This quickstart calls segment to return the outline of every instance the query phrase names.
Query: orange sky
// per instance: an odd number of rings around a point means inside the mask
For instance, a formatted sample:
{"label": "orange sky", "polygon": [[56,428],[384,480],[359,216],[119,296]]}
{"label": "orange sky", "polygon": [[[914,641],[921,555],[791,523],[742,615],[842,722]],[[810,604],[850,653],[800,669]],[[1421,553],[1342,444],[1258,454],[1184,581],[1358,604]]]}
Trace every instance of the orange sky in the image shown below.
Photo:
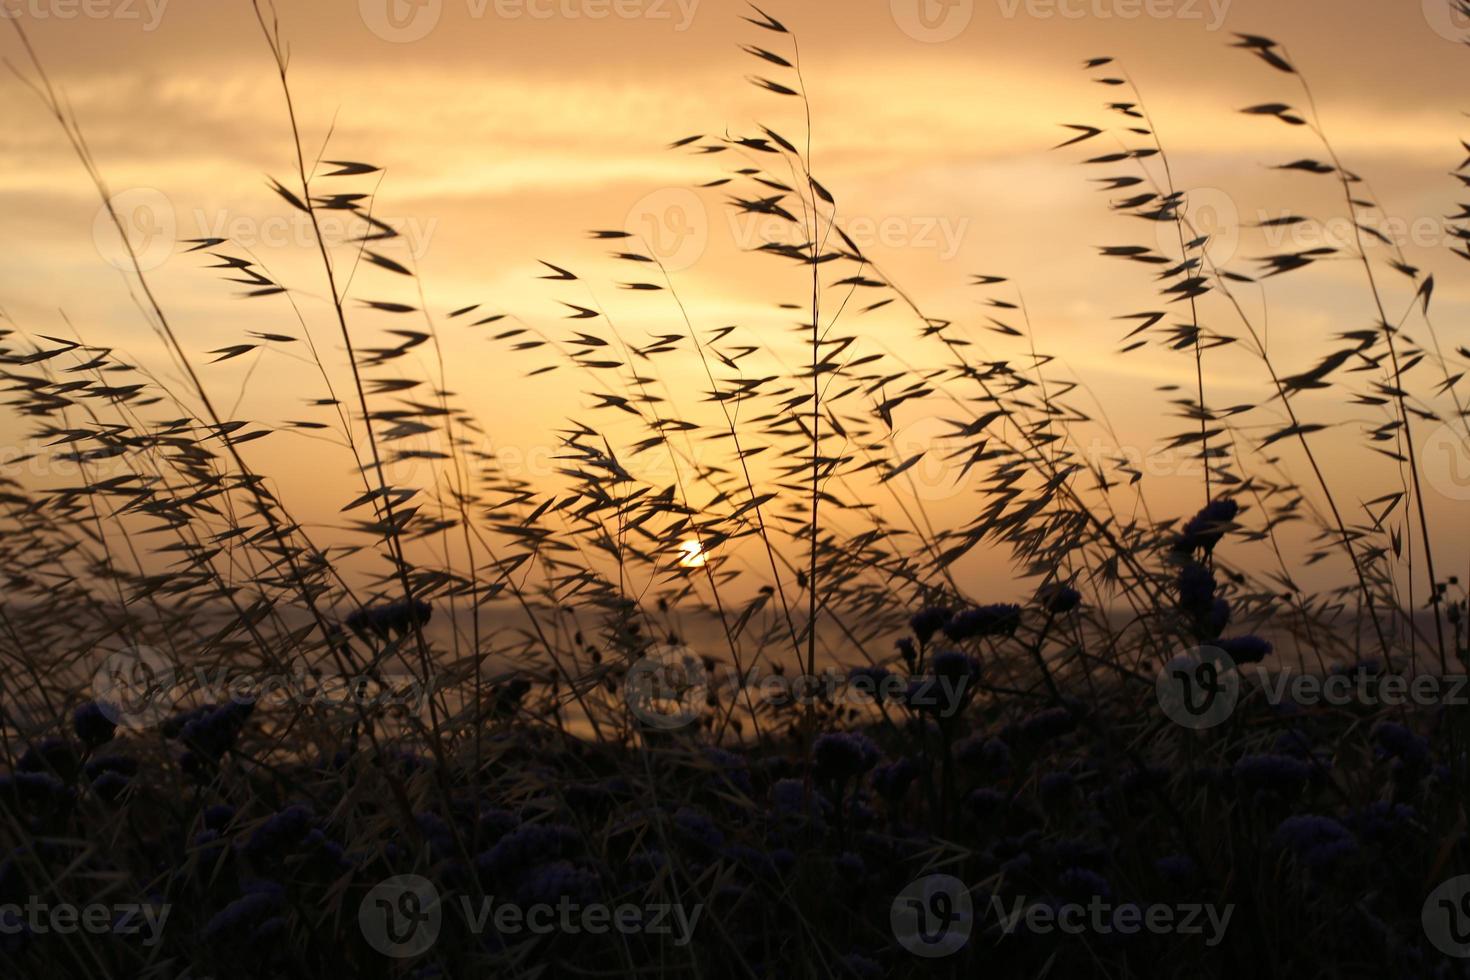
{"label": "orange sky", "polygon": [[[1151,349],[1119,358],[1120,314],[1158,307],[1148,267],[1098,258],[1097,245],[1155,243],[1153,230],[1109,212],[1078,152],[1046,149],[1066,136],[1059,123],[1107,121],[1081,59],[1114,54],[1138,84],[1199,221],[1221,228],[1215,259],[1245,273],[1259,255],[1320,244],[1342,227],[1310,223],[1283,240],[1236,227],[1293,211],[1343,221],[1333,182],[1267,168],[1321,152],[1307,133],[1234,111],[1260,102],[1301,100],[1293,81],[1228,46],[1232,30],[1277,38],[1314,87],[1322,120],[1347,166],[1369,179],[1410,262],[1436,272],[1435,321],[1448,348],[1466,342],[1470,266],[1447,252],[1443,218],[1457,210],[1453,170],[1470,127],[1460,95],[1470,62],[1444,0],[858,0],[768,5],[797,35],[812,108],[814,167],[861,245],[930,312],[969,326],[990,356],[1019,356],[1025,346],[980,331],[985,312],[969,273],[1009,275],[1025,301],[1039,349],[1056,352],[1105,407],[1125,446],[1144,452],[1177,427],[1156,385],[1192,380],[1185,357]],[[731,161],[662,149],[678,136],[750,132],[761,122],[795,138],[804,128],[795,103],[762,93],[742,80],[756,65],[736,43],[775,44],[730,0],[297,0],[279,6],[306,145],[314,151],[332,130],[327,159],[367,160],[386,168],[376,208],[407,236],[390,254],[418,270],[432,311],[479,303],[560,335],[570,331],[558,301],[598,300],[628,332],[683,330],[678,308],[615,288],[628,274],[586,230],[621,227],[647,234],[701,330],[736,322],[767,338],[795,364],[802,350],[773,304],[793,297],[791,270],[745,254],[772,230],[726,212],[720,191],[690,191]],[[267,174],[288,181],[293,155],[272,65],[246,0],[0,0],[0,8],[20,17],[83,127],[97,161],[133,224],[155,287],[190,349],[199,353],[241,342],[246,330],[301,334],[290,306],[277,300],[244,301],[173,240],[226,236],[291,288],[319,344],[341,360],[305,228],[265,184]],[[53,123],[18,79],[4,76],[7,124],[0,132],[0,307],[26,332],[70,336],[63,313],[90,343],[116,346],[124,359],[174,375],[134,301],[94,193]],[[444,327],[450,386],[481,419],[504,468],[540,479],[554,469],[555,429],[593,403],[567,372],[526,380],[537,360],[512,358],[480,330]],[[1373,325],[1361,266],[1329,262],[1240,291],[1255,316],[1268,310],[1272,351],[1290,371],[1310,367],[1334,332]],[[271,423],[310,417],[302,402],[322,395],[319,376],[291,350],[208,365],[203,374],[231,416]],[[328,522],[356,489],[348,455],[294,433],[278,433],[249,452],[315,520]],[[1211,357],[1210,404],[1264,401],[1269,391],[1257,360],[1234,350]],[[1322,442],[1328,465],[1361,501],[1396,488],[1396,473],[1330,434]],[[1148,468],[1155,516],[1197,506],[1198,478],[1165,459]],[[921,497],[951,523],[968,519],[975,506],[943,473],[921,471]],[[908,321],[849,322],[873,347],[920,360]],[[1465,486],[1444,476],[1429,506],[1446,521],[1463,517]],[[403,284],[372,269],[354,278],[353,297],[384,298]],[[8,460],[28,448],[23,421],[2,419]],[[1391,316],[1410,306],[1410,284],[1385,272]],[[1307,412],[1344,418],[1340,394],[1307,395]],[[540,282],[540,258],[577,271],[579,284]],[[395,321],[363,312],[353,325],[366,342]],[[66,477],[22,464],[5,470],[43,487]],[[1004,562],[978,558],[972,574],[1003,584]],[[1227,308],[1205,307],[1205,325],[1233,331]],[[20,45],[0,30],[0,56],[21,65]],[[920,446],[934,424],[910,417],[909,439]],[[431,475],[411,466],[392,474],[401,483]],[[1303,477],[1301,460],[1284,451],[1287,468]]]}

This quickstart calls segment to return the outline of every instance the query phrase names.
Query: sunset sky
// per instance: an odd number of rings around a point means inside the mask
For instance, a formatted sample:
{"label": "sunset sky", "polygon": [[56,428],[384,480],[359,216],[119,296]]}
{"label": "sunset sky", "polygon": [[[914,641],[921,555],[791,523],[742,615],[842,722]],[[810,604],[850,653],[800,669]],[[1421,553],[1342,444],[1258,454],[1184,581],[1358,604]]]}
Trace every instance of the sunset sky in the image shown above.
{"label": "sunset sky", "polygon": [[[1145,451],[1179,428],[1158,385],[1192,382],[1192,358],[1155,349],[1119,356],[1122,314],[1159,308],[1151,267],[1099,257],[1100,245],[1159,244],[1155,229],[1111,212],[1080,159],[1118,148],[1111,135],[1055,153],[1066,123],[1118,124],[1100,105],[1119,94],[1090,82],[1082,60],[1110,54],[1139,86],[1193,214],[1220,233],[1212,257],[1237,272],[1256,273],[1258,256],[1328,244],[1348,226],[1335,181],[1270,167],[1323,153],[1309,132],[1237,110],[1265,102],[1303,103],[1296,81],[1230,46],[1235,31],[1279,40],[1314,90],[1322,123],[1347,167],[1364,177],[1386,208],[1378,226],[1403,242],[1407,261],[1437,274],[1432,317],[1446,351],[1467,342],[1470,264],[1450,254],[1444,219],[1460,208],[1452,171],[1463,161],[1470,56],[1446,0],[866,0],[770,3],[762,5],[796,35],[811,106],[814,173],[834,192],[853,238],[932,314],[963,324],[991,358],[1022,356],[1026,344],[984,332],[987,294],[1025,303],[1038,348],[1056,354],[1103,405],[1123,444]],[[787,43],[741,20],[751,10],[733,0],[293,0],[278,8],[305,145],[330,160],[364,160],[385,168],[376,210],[406,235],[387,252],[415,269],[436,315],[477,302],[563,337],[572,328],[559,301],[604,304],[629,334],[683,331],[678,307],[616,289],[630,275],[587,230],[634,230],[666,262],[699,330],[737,323],[802,356],[778,302],[799,297],[801,270],[740,252],[768,239],[770,228],[724,209],[721,190],[689,190],[730,170],[735,161],[664,148],[681,136],[752,133],[763,123],[795,140],[805,134],[798,101],[764,94],[744,79],[758,67],[737,45]],[[318,344],[342,361],[306,229],[266,184],[269,176],[291,185],[294,158],[279,85],[248,0],[0,0],[0,9],[21,18],[53,81],[74,110],[98,164],[133,225],[156,292],[199,363],[252,330],[301,335],[301,323],[280,298],[245,301],[178,240],[228,237],[292,290]],[[0,308],[25,332],[83,338],[177,378],[134,300],[94,189],[36,96],[7,72],[0,149]],[[526,379],[544,360],[512,358],[489,332],[444,324],[449,386],[483,422],[490,450],[531,478],[550,475],[555,430],[569,417],[593,420],[584,380],[566,372]],[[1271,350],[1288,372],[1310,368],[1338,331],[1373,327],[1372,304],[1361,265],[1332,261],[1239,290],[1251,314],[1269,323]],[[295,346],[202,368],[229,417],[272,423],[310,417],[321,379]],[[284,431],[249,450],[321,522],[358,490],[347,453]],[[1210,357],[1207,399],[1213,406],[1266,401],[1269,390],[1258,360],[1237,349]],[[1397,488],[1391,465],[1327,434],[1320,443],[1332,474],[1362,501]],[[1198,478],[1163,462],[1149,478],[1155,516],[1198,507]],[[892,316],[845,323],[873,347],[915,358],[914,323]],[[371,269],[353,279],[355,299],[414,299],[407,280]],[[1410,307],[1413,285],[1387,269],[1388,248],[1370,247],[1393,319]],[[1464,509],[1470,487],[1442,472],[1428,503],[1445,520]],[[938,474],[928,502],[956,522],[974,508]],[[1360,419],[1331,391],[1302,400],[1322,420]],[[364,312],[353,324],[368,347],[385,328],[422,326]],[[1326,220],[1267,234],[1247,226],[1291,212]],[[31,71],[13,31],[0,23],[0,54],[26,76]],[[1225,304],[1203,307],[1205,327],[1240,333]],[[28,423],[6,415],[0,425],[6,446],[25,447]],[[577,271],[578,283],[542,282],[540,259]],[[4,472],[40,486],[58,483],[56,474],[10,465]],[[993,295],[969,285],[973,272],[1010,277]],[[1004,562],[977,559],[975,575],[1004,582]],[[1303,461],[1283,446],[1284,465],[1303,478]],[[1422,320],[1410,319],[1409,335],[1427,344]],[[438,371],[427,353],[411,370]]]}

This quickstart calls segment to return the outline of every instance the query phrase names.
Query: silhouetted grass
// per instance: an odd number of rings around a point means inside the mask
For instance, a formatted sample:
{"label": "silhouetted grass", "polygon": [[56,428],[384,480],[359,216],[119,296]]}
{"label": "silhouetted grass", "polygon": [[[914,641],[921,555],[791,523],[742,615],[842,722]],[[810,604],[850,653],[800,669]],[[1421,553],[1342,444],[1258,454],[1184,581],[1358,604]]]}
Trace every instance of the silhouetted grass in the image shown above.
{"label": "silhouetted grass", "polygon": [[[1153,516],[1143,472],[1087,454],[1082,434],[1100,429],[1061,359],[1037,349],[1025,304],[1004,275],[975,275],[989,334],[934,314],[845,233],[839,193],[812,173],[812,119],[797,41],[780,21],[752,7],[744,50],[789,132],[684,137],[671,150],[708,156],[716,172],[705,186],[738,212],[784,221],[792,237],[754,249],[781,269],[763,280],[805,349],[708,318],[635,230],[596,229],[629,271],[619,286],[677,313],[683,331],[656,335],[618,325],[567,261],[542,262],[571,324],[550,328],[488,304],[436,311],[415,269],[392,256],[398,231],[375,215],[377,164],[310,157],[295,112],[284,32],[257,3],[296,152],[272,187],[312,228],[320,282],[280,283],[225,239],[187,242],[276,322],[289,315],[300,333],[259,332],[207,353],[214,361],[301,345],[324,384],[311,416],[283,427],[331,437],[363,482],[340,540],[298,522],[252,444],[271,428],[217,411],[206,364],[135,256],[130,282],[185,388],[178,390],[87,339],[8,330],[2,356],[12,407],[81,479],[63,487],[4,483],[0,633],[4,688],[0,903],[140,904],[168,911],[155,943],[115,928],[63,933],[2,918],[0,957],[24,977],[617,976],[1463,976],[1425,931],[1429,893],[1467,868],[1465,707],[1382,703],[1394,677],[1442,677],[1466,670],[1465,593],[1441,563],[1462,558],[1464,525],[1432,526],[1416,434],[1439,424],[1470,435],[1458,388],[1470,350],[1444,351],[1431,319],[1434,283],[1389,240],[1386,265],[1368,255],[1370,190],[1334,151],[1305,81],[1280,43],[1248,35],[1234,42],[1280,78],[1283,100],[1243,111],[1290,127],[1282,180],[1335,180],[1358,237],[1351,251],[1323,247],[1265,255],[1253,271],[1217,267],[1141,95],[1110,57],[1084,65],[1107,94],[1098,120],[1070,124],[1058,151],[1078,155],[1136,238],[1101,251],[1148,268],[1156,294],[1142,311],[1120,311],[1122,353],[1157,345],[1187,357],[1164,442],[1202,463],[1198,513]],[[558,475],[541,485],[502,473],[474,447],[484,424],[458,405],[440,333],[488,329],[499,351],[586,393],[559,438]],[[1317,364],[1282,364],[1255,313],[1255,282],[1333,260],[1362,265],[1372,326],[1321,338]],[[1048,905],[1196,906],[1227,916],[1219,933],[1005,930],[995,912],[1020,900]],[[495,928],[472,914],[485,901],[680,907],[694,935]],[[943,956],[922,956],[894,924],[906,887],[933,874],[957,878],[975,910],[967,943]],[[386,956],[371,925],[381,884],[411,874],[440,896],[438,939],[411,957]],[[1359,436],[1395,490],[1365,501],[1366,475],[1331,471],[1321,443],[1356,437],[1316,392],[1374,414]],[[26,71],[128,241],[79,125],[16,20]],[[949,527],[901,488],[923,456],[947,462],[974,508]],[[1159,684],[1235,681],[1239,704],[1210,728],[1182,724]],[[1212,405],[1212,367],[1226,347],[1253,357],[1271,397],[1260,404]],[[1267,693],[1288,670],[1353,682],[1348,703],[1313,707],[1273,703]],[[1012,562],[1014,594],[976,596],[956,567],[980,548]],[[952,430],[916,457],[897,453],[895,432],[923,405]],[[326,287],[329,344],[292,294]],[[1295,579],[1320,561],[1341,570],[1339,587],[1309,593]],[[334,210],[361,222],[355,242],[329,241],[319,218]],[[283,682],[275,691],[200,687],[221,673]],[[671,483],[642,480],[628,466],[640,454],[666,460]],[[408,460],[428,478],[395,486],[389,465]]]}

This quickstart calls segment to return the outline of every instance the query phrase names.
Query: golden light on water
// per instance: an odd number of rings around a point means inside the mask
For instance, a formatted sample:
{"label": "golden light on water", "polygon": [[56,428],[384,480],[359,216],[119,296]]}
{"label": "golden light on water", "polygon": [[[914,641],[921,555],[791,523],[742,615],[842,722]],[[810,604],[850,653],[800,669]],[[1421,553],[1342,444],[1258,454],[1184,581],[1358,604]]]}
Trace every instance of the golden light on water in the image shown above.
{"label": "golden light on water", "polygon": [[708,560],[708,556],[698,541],[694,540],[686,540],[680,544],[679,549],[682,555],[679,561],[679,567],[686,568],[699,568],[705,566]]}

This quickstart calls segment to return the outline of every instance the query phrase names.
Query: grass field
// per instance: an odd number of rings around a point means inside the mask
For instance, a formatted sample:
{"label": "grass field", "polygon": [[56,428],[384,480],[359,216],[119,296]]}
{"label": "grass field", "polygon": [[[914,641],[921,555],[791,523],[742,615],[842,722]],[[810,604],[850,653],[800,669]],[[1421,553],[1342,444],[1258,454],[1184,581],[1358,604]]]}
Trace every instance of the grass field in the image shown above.
{"label": "grass field", "polygon": [[[1080,120],[1060,125],[1058,145],[1116,218],[1116,243],[1098,245],[1098,275],[1136,280],[1139,307],[1115,311],[1118,358],[1168,352],[1176,374],[1155,439],[1198,474],[1182,511],[1160,511],[1138,461],[1089,448],[1110,424],[1062,353],[1039,350],[1017,276],[973,274],[974,307],[948,320],[884,271],[884,256],[845,231],[841,191],[812,170],[821,148],[797,41],[778,10],[742,9],[730,72],[765,91],[780,127],[670,135],[669,152],[709,157],[708,199],[784,230],[750,247],[786,334],[747,329],[692,307],[644,228],[590,228],[626,271],[600,288],[642,294],[682,327],[658,333],[607,315],[570,263],[540,262],[567,319],[550,328],[485,303],[441,309],[375,206],[382,165],[303,138],[287,28],[257,0],[259,32],[296,153],[269,177],[281,210],[306,227],[310,282],[287,281],[228,238],[177,242],[223,280],[221,298],[261,309],[260,328],[206,354],[145,267],[87,136],[21,19],[11,20],[17,74],[53,118],[130,262],[127,277],[165,367],[131,363],[80,325],[63,334],[4,319],[0,357],[10,412],[30,433],[29,470],[1,484],[0,960],[13,977],[972,977],[1445,977],[1470,975],[1470,740],[1465,578],[1470,424],[1460,393],[1470,352],[1463,323],[1437,315],[1435,280],[1371,222],[1372,184],[1338,156],[1305,77],[1276,39],[1236,34],[1244,89],[1277,94],[1242,111],[1282,133],[1282,193],[1329,194],[1346,238],[1303,246],[1294,209],[1270,221],[1271,253],[1221,259],[1126,67],[1100,53],[1075,74]],[[465,410],[441,338],[472,329],[568,408],[544,474],[506,474],[480,447],[498,423]],[[1267,286],[1316,276],[1329,262],[1353,269],[1370,304],[1301,359],[1272,347]],[[241,420],[212,365],[286,350],[320,377],[299,420]],[[287,430],[321,439],[320,463],[360,479],[331,525],[306,517],[280,487],[271,449]],[[1442,187],[1450,253],[1470,259],[1464,165]],[[1006,593],[978,594],[964,569],[980,553],[1011,570]],[[1225,397],[1248,373],[1261,398],[1227,405]]]}

